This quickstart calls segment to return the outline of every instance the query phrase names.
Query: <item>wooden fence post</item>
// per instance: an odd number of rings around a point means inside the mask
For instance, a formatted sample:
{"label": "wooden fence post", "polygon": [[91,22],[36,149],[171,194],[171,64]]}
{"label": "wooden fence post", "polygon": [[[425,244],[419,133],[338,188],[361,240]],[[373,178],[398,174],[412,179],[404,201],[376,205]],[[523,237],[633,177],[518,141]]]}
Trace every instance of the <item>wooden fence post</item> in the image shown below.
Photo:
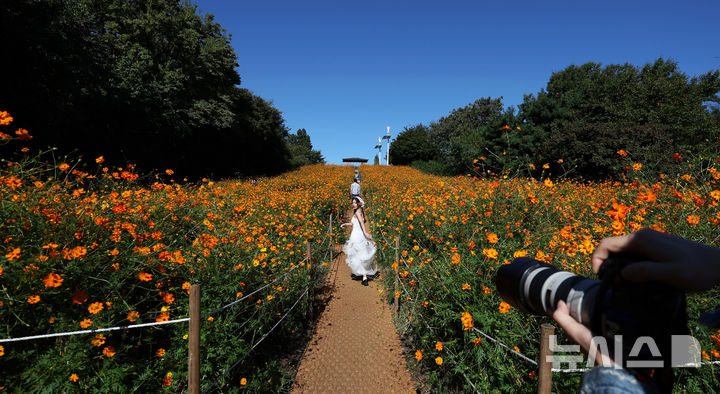
{"label": "wooden fence post", "polygon": [[540,358],[538,364],[539,369],[538,376],[538,394],[547,394],[551,393],[552,379],[552,362],[550,357],[553,353],[550,347],[550,336],[554,334],[555,326],[548,324],[541,324]]}
{"label": "wooden fence post", "polygon": [[395,270],[395,287],[394,285],[395,291],[394,295],[395,297],[395,312],[399,314],[399,307],[400,299],[398,296],[399,276],[398,278],[400,264],[399,255],[400,236],[397,234],[395,242],[395,262],[397,266]]}
{"label": "wooden fence post", "polygon": [[190,394],[200,394],[200,302],[200,285],[195,284],[190,286],[189,301],[190,301],[189,310],[189,314],[190,320],[189,324],[188,353],[188,390]]}

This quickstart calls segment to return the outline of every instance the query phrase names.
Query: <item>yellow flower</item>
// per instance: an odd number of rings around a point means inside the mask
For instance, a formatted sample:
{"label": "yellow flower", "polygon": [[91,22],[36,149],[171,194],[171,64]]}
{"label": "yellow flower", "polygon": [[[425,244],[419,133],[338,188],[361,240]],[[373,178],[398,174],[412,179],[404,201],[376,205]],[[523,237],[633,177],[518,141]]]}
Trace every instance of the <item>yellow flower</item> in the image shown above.
{"label": "yellow flower", "polygon": [[498,251],[493,248],[489,248],[491,249],[483,249],[483,255],[491,259],[496,259],[498,256]]}
{"label": "yellow flower", "polygon": [[240,384],[244,386],[245,385],[247,384],[247,380],[246,378],[242,378],[240,381]]}
{"label": "yellow flower", "polygon": [[438,357],[435,359],[435,363],[438,365],[442,365],[443,364],[443,360],[442,357]]}

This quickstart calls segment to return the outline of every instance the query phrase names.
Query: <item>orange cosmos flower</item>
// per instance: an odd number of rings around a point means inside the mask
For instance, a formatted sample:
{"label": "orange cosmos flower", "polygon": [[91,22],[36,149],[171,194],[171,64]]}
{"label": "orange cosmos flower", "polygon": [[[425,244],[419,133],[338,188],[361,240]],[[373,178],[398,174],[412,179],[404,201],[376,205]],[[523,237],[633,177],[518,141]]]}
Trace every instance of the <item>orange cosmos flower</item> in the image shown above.
{"label": "orange cosmos flower", "polygon": [[514,252],[513,256],[514,258],[525,257],[527,256],[527,251],[525,250],[522,250]]}
{"label": "orange cosmos flower", "polygon": [[94,302],[88,306],[88,309],[89,313],[93,314],[97,314],[98,313],[102,310],[104,309],[104,307],[103,303],[99,302]]}
{"label": "orange cosmos flower", "polygon": [[471,287],[468,283],[464,283],[462,286],[462,290],[470,290],[471,288]]}
{"label": "orange cosmos flower", "polygon": [[68,164],[64,163],[62,163],[58,168],[62,171],[68,171],[70,167]]}
{"label": "orange cosmos flower", "polygon": [[438,365],[442,365],[443,364],[443,360],[442,357],[438,357],[435,359],[435,363]]}
{"label": "orange cosmos flower", "polygon": [[461,320],[463,324],[464,328],[464,330],[468,330],[474,326],[472,315],[468,312],[463,312],[461,316]]}
{"label": "orange cosmos flower", "polygon": [[168,304],[172,304],[175,300],[175,299],[172,293],[165,293],[163,296],[163,301],[167,303]]}
{"label": "orange cosmos flower", "polygon": [[51,273],[50,272],[43,280],[45,287],[53,287],[51,288],[60,287],[61,285],[64,280],[59,274]]}
{"label": "orange cosmos flower", "polygon": [[629,155],[628,154],[624,149],[621,149],[617,151],[617,154],[621,156],[621,157],[625,157]]}
{"label": "orange cosmos flower", "polygon": [[163,380],[163,386],[168,386],[172,385],[172,372],[168,372]]}
{"label": "orange cosmos flower", "polygon": [[106,337],[105,336],[101,334],[97,334],[91,341],[92,345],[96,347],[100,347],[101,346],[105,343],[106,339]]}
{"label": "orange cosmos flower", "polygon": [[477,346],[480,343],[482,342],[482,338],[478,337],[479,338],[476,338],[471,342],[475,345],[473,346]]}
{"label": "orange cosmos flower", "polygon": [[502,128],[502,130],[510,130],[510,126],[508,125],[504,125]]}
{"label": "orange cosmos flower", "polygon": [[491,259],[495,259],[498,257],[498,253],[496,249],[491,248],[489,249],[483,249],[483,255]]}
{"label": "orange cosmos flower", "polygon": [[113,357],[116,353],[116,352],[113,346],[108,346],[104,348],[102,353],[109,358]]}
{"label": "orange cosmos flower", "polygon": [[683,157],[678,153],[677,152],[672,155],[672,160],[676,161],[677,162],[681,161]]}
{"label": "orange cosmos flower", "polygon": [[93,321],[90,319],[85,319],[80,322],[80,326],[83,328],[87,328],[91,326]]}
{"label": "orange cosmos flower", "polygon": [[451,261],[453,263],[451,264],[458,265],[461,259],[461,256],[457,253],[453,254]]}
{"label": "orange cosmos flower", "polygon": [[240,384],[244,386],[245,385],[247,384],[247,380],[246,378],[242,378],[240,381]]}
{"label": "orange cosmos flower", "polygon": [[168,312],[161,312],[156,318],[156,322],[160,322],[169,321],[169,317],[170,317]]}
{"label": "orange cosmos flower", "polygon": [[163,348],[159,348],[156,352],[156,356],[160,358],[164,357],[166,353],[166,352]]}
{"label": "orange cosmos flower", "polygon": [[443,349],[443,343],[439,341],[437,342],[436,343],[435,347],[438,351],[442,351]]}
{"label": "orange cosmos flower", "polygon": [[716,200],[720,200],[720,190],[714,190],[710,192],[710,196],[714,199]]}
{"label": "orange cosmos flower", "polygon": [[487,240],[492,244],[493,244],[497,243],[499,239],[497,235],[493,233],[491,233],[487,235]]}
{"label": "orange cosmos flower", "polygon": [[27,301],[30,304],[34,304],[38,303],[41,299],[39,295],[33,295],[29,297]]}
{"label": "orange cosmos flower", "polygon": [[415,359],[418,361],[422,360],[423,356],[423,354],[421,350],[417,350],[415,353]]}
{"label": "orange cosmos flower", "polygon": [[700,223],[700,219],[699,216],[695,215],[689,215],[686,220],[688,224],[692,225],[696,225]]}
{"label": "orange cosmos flower", "polygon": [[14,119],[13,118],[8,112],[4,111],[0,111],[0,125],[4,126],[9,125],[11,124]]}
{"label": "orange cosmos flower", "polygon": [[19,248],[14,248],[14,249],[4,256],[10,261],[12,261],[12,260],[17,258],[20,257],[21,249]]}
{"label": "orange cosmos flower", "polygon": [[543,183],[545,186],[550,188],[554,186],[554,183],[549,179],[545,179],[543,182]]}
{"label": "orange cosmos flower", "polygon": [[504,314],[508,312],[510,310],[511,306],[507,303],[503,301],[500,305],[499,308],[500,313]]}
{"label": "orange cosmos flower", "polygon": [[129,321],[134,322],[139,318],[139,312],[134,310],[128,313],[127,318]]}
{"label": "orange cosmos flower", "polygon": [[28,130],[21,128],[20,128],[15,132],[17,136],[18,135],[20,140],[27,141],[32,139],[34,137],[30,135],[29,136]]}
{"label": "orange cosmos flower", "polygon": [[152,274],[141,272],[138,276],[139,280],[147,282],[151,281],[153,277]]}
{"label": "orange cosmos flower", "polygon": [[641,170],[642,166],[642,164],[640,163],[635,163],[632,165],[632,169],[635,171],[637,171]]}
{"label": "orange cosmos flower", "polygon": [[73,373],[69,378],[70,381],[73,382],[77,382],[79,380],[79,376],[77,374]]}

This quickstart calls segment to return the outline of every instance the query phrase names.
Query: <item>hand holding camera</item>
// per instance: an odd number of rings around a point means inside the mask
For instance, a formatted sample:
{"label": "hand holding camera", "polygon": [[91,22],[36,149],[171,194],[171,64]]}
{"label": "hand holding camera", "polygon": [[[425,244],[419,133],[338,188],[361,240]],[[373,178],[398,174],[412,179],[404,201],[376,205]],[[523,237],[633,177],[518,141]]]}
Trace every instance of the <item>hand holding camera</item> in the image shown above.
{"label": "hand holding camera", "polygon": [[[571,338],[588,351],[592,346],[592,338],[600,336],[615,351],[597,352],[595,361],[607,366],[612,360],[609,355],[621,355],[620,364],[642,380],[654,382],[663,392],[672,389],[671,349],[673,336],[688,335],[685,291],[700,291],[709,289],[720,281],[720,249],[648,229],[644,229],[625,236],[608,238],[601,241],[592,257],[593,272],[598,274],[599,280],[585,278],[529,258],[516,259],[512,264],[501,266],[497,273],[496,282],[499,295],[507,302],[528,313],[552,316]],[[657,361],[663,368],[629,368],[628,356]],[[645,347],[639,354],[633,349],[634,343],[651,337],[660,352],[660,356]],[[616,342],[615,338],[622,338],[623,342]]]}

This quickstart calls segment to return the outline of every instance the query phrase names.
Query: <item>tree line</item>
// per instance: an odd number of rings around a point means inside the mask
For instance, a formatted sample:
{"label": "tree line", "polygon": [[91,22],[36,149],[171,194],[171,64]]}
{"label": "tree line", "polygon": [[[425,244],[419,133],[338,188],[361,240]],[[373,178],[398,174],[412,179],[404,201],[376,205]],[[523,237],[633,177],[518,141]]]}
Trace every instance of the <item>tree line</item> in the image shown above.
{"label": "tree line", "polygon": [[589,63],[571,66],[552,74],[545,89],[536,94],[527,95],[517,109],[503,107],[502,98],[481,98],[428,125],[419,124],[405,128],[391,144],[390,157],[392,163],[410,165],[431,173],[446,175],[465,174],[474,170],[492,174],[536,176],[540,173],[571,176],[584,179],[620,179],[628,170],[628,162],[640,163],[648,174],[672,173],[678,168],[677,163],[689,161],[698,166],[720,158],[720,71],[714,70],[697,77],[688,78],[673,60],[658,59],[643,66]]}
{"label": "tree line", "polygon": [[3,39],[3,59],[0,63],[3,85],[0,89],[0,108],[11,113],[20,127],[30,130],[36,147],[55,146],[62,152],[83,156],[88,161],[102,154],[109,164],[124,165],[131,163],[146,171],[170,169],[187,177],[249,176],[278,173],[298,165],[325,162],[319,151],[314,150],[305,129],[291,135],[280,111],[269,102],[238,86],[241,80],[236,70],[237,58],[226,32],[209,14],[201,15],[195,5],[177,0],[10,0],[0,2],[0,35]]}

